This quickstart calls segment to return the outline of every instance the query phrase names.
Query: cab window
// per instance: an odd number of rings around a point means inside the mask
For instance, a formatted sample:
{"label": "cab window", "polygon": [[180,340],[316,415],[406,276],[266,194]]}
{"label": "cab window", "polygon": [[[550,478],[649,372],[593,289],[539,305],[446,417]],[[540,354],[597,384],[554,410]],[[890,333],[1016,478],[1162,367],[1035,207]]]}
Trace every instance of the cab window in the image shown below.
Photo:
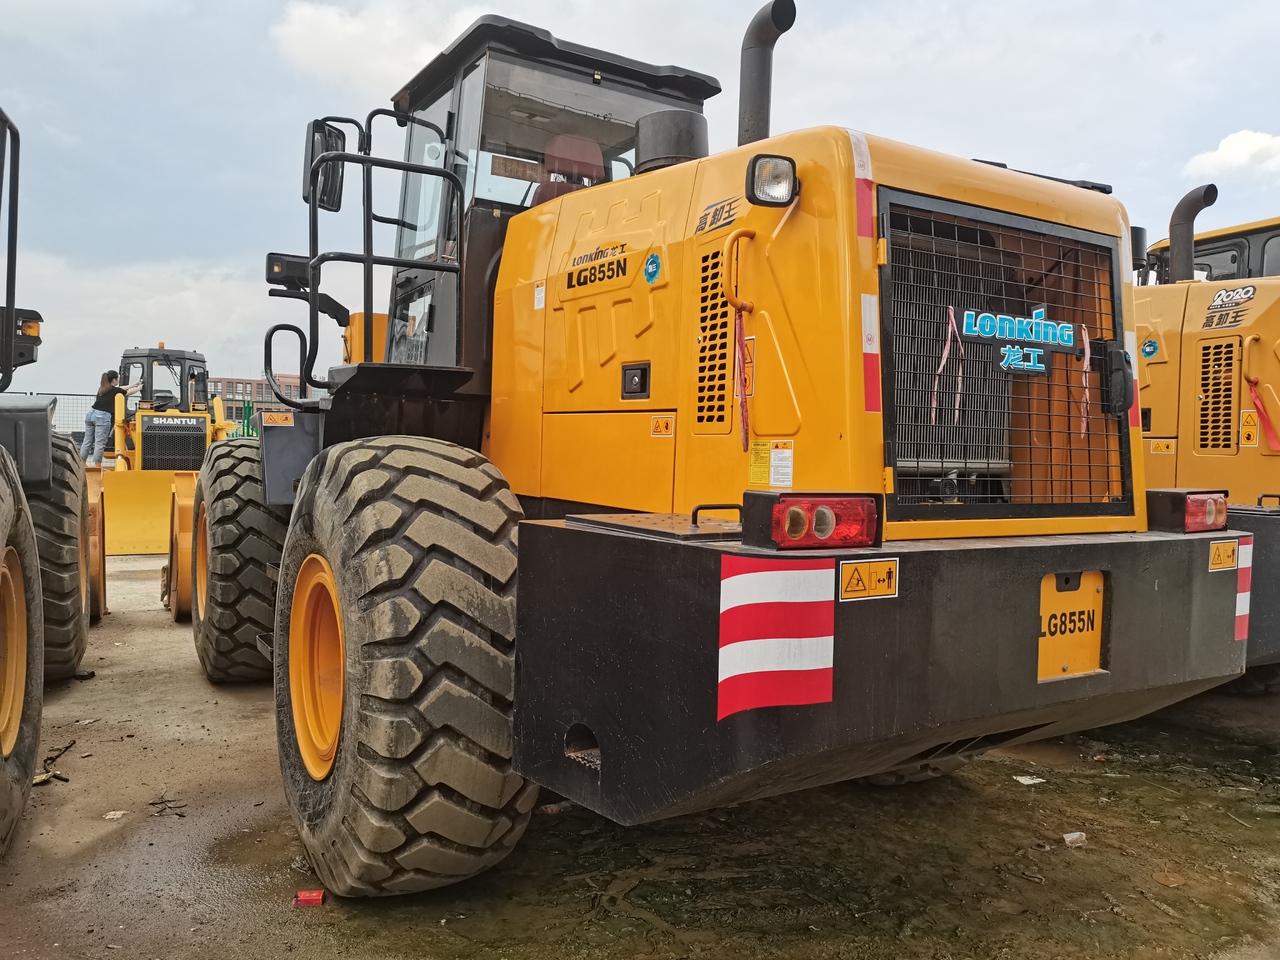
{"label": "cab window", "polygon": [[1264,246],[1262,261],[1262,276],[1280,276],[1280,234],[1267,240]]}
{"label": "cab window", "polygon": [[1194,260],[1195,278],[1203,280],[1219,280],[1234,279],[1242,275],[1241,270],[1244,259],[1241,250],[1233,247],[1231,248],[1208,251],[1201,249],[1196,250]]}
{"label": "cab window", "polygon": [[592,184],[622,179],[633,174],[636,122],[646,114],[682,106],[657,95],[603,84],[547,66],[536,67],[506,60],[492,53],[464,79],[458,143],[459,172],[465,183],[467,206],[475,199],[523,209]]}

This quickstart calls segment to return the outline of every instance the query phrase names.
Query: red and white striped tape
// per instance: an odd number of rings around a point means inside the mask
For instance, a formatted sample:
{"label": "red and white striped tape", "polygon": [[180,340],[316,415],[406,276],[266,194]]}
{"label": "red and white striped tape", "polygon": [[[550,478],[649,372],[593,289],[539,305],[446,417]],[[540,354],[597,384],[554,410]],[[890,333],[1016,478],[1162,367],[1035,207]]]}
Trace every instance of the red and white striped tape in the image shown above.
{"label": "red and white striped tape", "polygon": [[1236,602],[1236,616],[1235,639],[1240,642],[1248,639],[1251,586],[1252,560],[1254,538],[1250,536],[1242,536],[1239,540],[1237,559],[1238,580]]}

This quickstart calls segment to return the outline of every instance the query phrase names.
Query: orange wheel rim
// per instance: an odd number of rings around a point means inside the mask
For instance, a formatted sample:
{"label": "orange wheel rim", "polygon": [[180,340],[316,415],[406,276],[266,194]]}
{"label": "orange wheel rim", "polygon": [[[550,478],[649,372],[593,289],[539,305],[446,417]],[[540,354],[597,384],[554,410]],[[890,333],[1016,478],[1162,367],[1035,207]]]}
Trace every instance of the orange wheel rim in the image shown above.
{"label": "orange wheel rim", "polygon": [[203,619],[208,587],[209,556],[208,527],[205,503],[201,502],[196,525],[196,583],[195,587],[196,613],[198,618]]}
{"label": "orange wheel rim", "polygon": [[15,747],[21,726],[27,669],[27,624],[24,589],[21,565],[16,550],[10,546],[5,549],[0,566],[0,755],[7,758]]}
{"label": "orange wheel rim", "polygon": [[[80,568],[79,573],[80,595],[82,607],[82,614],[90,609],[90,584],[91,580],[90,571],[90,538],[87,523],[82,523],[79,529],[80,541],[79,545],[80,551]],[[83,508],[87,511],[87,502]]]}
{"label": "orange wheel rim", "polygon": [[311,554],[302,563],[296,579],[292,603],[288,644],[290,689],[294,726],[301,757],[310,776],[317,781],[324,780],[332,770],[340,733],[344,697],[345,647],[336,583],[330,564],[317,554]]}

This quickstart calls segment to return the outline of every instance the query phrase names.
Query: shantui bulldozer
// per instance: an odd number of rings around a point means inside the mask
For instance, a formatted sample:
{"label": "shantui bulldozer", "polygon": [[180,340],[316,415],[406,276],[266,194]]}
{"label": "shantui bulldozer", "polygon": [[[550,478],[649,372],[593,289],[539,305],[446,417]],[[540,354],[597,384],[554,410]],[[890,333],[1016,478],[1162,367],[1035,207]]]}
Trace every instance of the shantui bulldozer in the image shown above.
{"label": "shantui bulldozer", "polygon": [[[53,431],[54,398],[0,396],[0,755],[0,857],[11,843],[32,784],[39,748],[44,682],[73,677],[84,654],[90,620],[90,533],[85,471],[73,438]],[[36,362],[42,321],[37,311],[16,307],[20,134],[6,113],[0,109],[0,206],[4,202],[7,171],[7,203],[3,298],[0,302],[0,395],[12,385],[16,368]]]}
{"label": "shantui bulldozer", "polygon": [[[752,19],[743,43],[738,147],[709,156],[703,102],[721,90],[713,77],[586,48],[500,17],[484,16],[364,121],[328,116],[308,125],[303,188],[311,221],[307,256],[267,255],[270,293],[306,304],[307,325],[276,324],[266,335],[264,367],[274,385],[274,342],[296,337],[305,397],[276,396],[291,412],[262,417],[260,435],[211,446],[196,485],[192,547],[194,643],[211,681],[274,677],[282,775],[298,831],[325,886],[343,896],[398,894],[453,883],[500,862],[525,831],[540,785],[622,824],[637,824],[856,777],[888,785],[940,775],[989,749],[1129,719],[1241,675],[1245,653],[1235,613],[1248,571],[1218,558],[1248,536],[1228,530],[1217,492],[1147,490],[1135,393],[1132,251],[1126,213],[1104,185],[1068,182],[941,155],[835,126],[769,136],[772,48],[797,15],[792,0],[773,0]],[[364,243],[358,252],[322,249],[319,215],[342,207],[344,168],[357,170]],[[322,273],[337,262],[362,269],[362,310],[353,312],[322,288]],[[323,374],[315,369],[323,314],[343,329],[345,362]],[[406,129],[403,161],[376,155],[373,126],[394,122]],[[374,176],[402,177],[399,211],[374,210]],[[392,273],[387,313],[375,313],[375,269]],[[394,229],[392,253],[374,241]]]}
{"label": "shantui bulldozer", "polygon": [[[1194,234],[1195,217],[1218,198],[1215,184],[1191,190],[1175,207],[1167,239],[1150,246],[1135,293],[1136,328],[1140,342],[1141,410],[1147,476],[1156,484],[1215,487],[1226,497],[1229,526],[1253,534],[1251,557],[1266,572],[1280,559],[1280,320],[1280,218]],[[1275,590],[1262,590],[1242,599],[1237,614],[1249,618],[1248,673],[1229,688],[1242,694],[1280,691],[1280,597]]]}
{"label": "shantui bulldozer", "polygon": [[[107,469],[88,468],[91,500],[103,504],[102,555],[169,554],[161,575],[161,598],[177,621],[189,617],[191,601],[190,548],[192,529],[191,501],[197,475],[209,444],[226,439],[237,427],[224,418],[221,398],[208,396],[206,361],[202,353],[166,347],[162,342],[157,347],[126,349],[119,364],[122,385],[142,383],[137,399],[116,398],[115,425],[110,453],[115,465]],[[105,574],[102,589],[105,598]]]}

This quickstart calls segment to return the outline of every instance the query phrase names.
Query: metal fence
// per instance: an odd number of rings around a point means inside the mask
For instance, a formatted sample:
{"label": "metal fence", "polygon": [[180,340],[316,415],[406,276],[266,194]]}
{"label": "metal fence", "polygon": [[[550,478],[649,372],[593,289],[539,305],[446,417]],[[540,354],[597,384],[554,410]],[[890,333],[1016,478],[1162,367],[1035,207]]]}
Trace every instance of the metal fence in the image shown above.
{"label": "metal fence", "polygon": [[96,398],[96,394],[78,394],[8,391],[8,396],[28,396],[46,398],[54,398],[56,402],[54,410],[54,428],[57,432],[70,434],[78,444],[83,440],[85,418],[93,402]]}

